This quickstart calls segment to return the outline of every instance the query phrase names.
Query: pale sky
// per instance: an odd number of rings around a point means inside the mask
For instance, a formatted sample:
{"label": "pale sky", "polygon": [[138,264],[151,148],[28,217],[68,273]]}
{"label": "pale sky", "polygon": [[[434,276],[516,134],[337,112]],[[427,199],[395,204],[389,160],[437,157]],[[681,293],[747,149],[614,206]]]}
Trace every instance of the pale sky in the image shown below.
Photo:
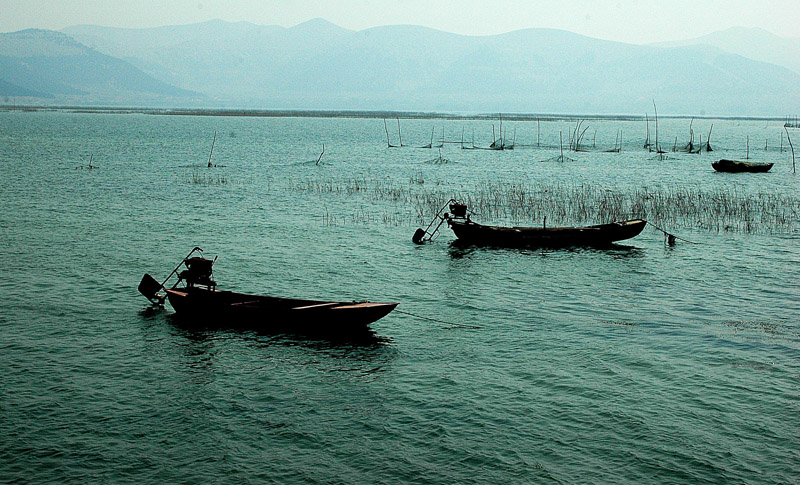
{"label": "pale sky", "polygon": [[527,28],[549,28],[562,29],[597,38],[638,44],[651,42],[687,39],[736,26],[761,28],[783,37],[800,37],[800,0],[166,0],[0,0],[0,32],[9,32],[28,28],[61,29],[72,25],[87,24],[115,27],[141,28],[194,23],[217,19],[289,27],[317,17],[352,30],[360,30],[382,25],[413,24],[466,35],[489,35]]}

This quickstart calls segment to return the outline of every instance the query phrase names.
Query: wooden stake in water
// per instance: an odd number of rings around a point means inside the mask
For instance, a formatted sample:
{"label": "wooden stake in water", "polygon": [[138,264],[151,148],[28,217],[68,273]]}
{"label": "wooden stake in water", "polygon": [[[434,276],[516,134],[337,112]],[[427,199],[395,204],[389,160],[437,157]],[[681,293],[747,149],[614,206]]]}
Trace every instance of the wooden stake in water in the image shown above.
{"label": "wooden stake in water", "polygon": [[746,159],[749,159],[749,136],[747,136],[746,139]]}
{"label": "wooden stake in water", "polygon": [[709,132],[707,138],[706,147],[706,151],[709,152],[713,151],[711,147],[710,146],[710,139],[711,133],[713,129],[713,122],[710,127]]}
{"label": "wooden stake in water", "polygon": [[658,125],[657,110],[656,105],[654,100],[653,100],[655,115],[655,137],[656,151],[660,153],[661,153],[661,150],[658,141]]}
{"label": "wooden stake in water", "polygon": [[789,142],[791,149],[792,153],[792,157],[793,173],[796,173],[795,160],[795,156],[792,142],[791,141],[787,128],[784,125],[784,128],[786,132],[787,138]]}
{"label": "wooden stake in water", "polygon": [[318,160],[317,160],[315,165],[317,165],[318,166],[325,151],[325,146],[323,143],[322,147],[322,151],[320,155],[319,156]]}
{"label": "wooden stake in water", "polygon": [[402,139],[400,127],[399,117],[397,118],[398,132],[399,142],[399,146],[402,147]]}
{"label": "wooden stake in water", "polygon": [[209,156],[208,161],[207,167],[209,168],[213,167],[212,166],[211,160],[215,143],[216,135],[217,132],[215,131]]}

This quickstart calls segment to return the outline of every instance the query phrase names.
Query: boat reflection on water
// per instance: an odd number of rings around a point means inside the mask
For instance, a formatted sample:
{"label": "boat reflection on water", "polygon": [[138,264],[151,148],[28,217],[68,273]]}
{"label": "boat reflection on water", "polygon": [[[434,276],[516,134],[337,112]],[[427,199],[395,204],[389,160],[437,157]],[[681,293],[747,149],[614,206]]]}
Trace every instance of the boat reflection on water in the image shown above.
{"label": "boat reflection on water", "polygon": [[147,322],[150,329],[158,333],[164,330],[153,330],[167,325],[174,335],[183,337],[193,341],[210,341],[228,338],[253,341],[268,344],[278,344],[288,346],[302,346],[320,348],[343,348],[350,347],[366,349],[383,347],[392,343],[390,338],[379,335],[372,329],[368,327],[349,332],[308,332],[285,330],[266,330],[258,325],[249,325],[245,322],[230,320],[222,321],[216,318],[199,319],[171,312],[162,307],[150,307],[143,308],[139,313],[140,317]]}
{"label": "boat reflection on water", "polygon": [[501,251],[514,254],[543,255],[559,253],[571,254],[592,254],[609,256],[615,259],[641,258],[646,253],[643,249],[635,246],[613,243],[603,246],[539,247],[533,246],[529,247],[521,246],[516,247],[496,246],[481,244],[477,245],[456,239],[449,243],[448,253],[452,259],[459,259],[471,256],[476,253],[494,252]]}
{"label": "boat reflection on water", "polygon": [[175,313],[166,313],[165,318],[168,323],[183,334],[196,336],[229,335],[239,339],[252,340],[271,344],[313,346],[330,346],[377,347],[391,343],[390,339],[378,335],[375,331],[368,327],[363,327],[346,332],[331,330],[326,332],[315,328],[313,331],[293,330],[289,328],[266,328],[256,323],[231,319],[222,320],[218,318],[199,319],[194,316],[188,316]]}

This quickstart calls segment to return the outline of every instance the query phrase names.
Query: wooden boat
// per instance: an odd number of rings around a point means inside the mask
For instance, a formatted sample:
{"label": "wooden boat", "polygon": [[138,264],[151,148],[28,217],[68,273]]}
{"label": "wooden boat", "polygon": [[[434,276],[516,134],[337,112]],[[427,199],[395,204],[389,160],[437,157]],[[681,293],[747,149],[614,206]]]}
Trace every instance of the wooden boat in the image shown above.
{"label": "wooden boat", "polygon": [[[371,323],[389,314],[399,304],[395,303],[379,303],[364,301],[335,301],[309,300],[245,294],[217,289],[211,273],[214,260],[190,256],[200,248],[195,248],[161,284],[148,274],[144,274],[138,290],[155,305],[163,305],[166,298],[177,314],[208,323],[214,321],[268,330],[307,332],[311,331],[339,333],[362,331]],[[178,281],[170,288],[165,288],[164,284],[177,272]],[[185,270],[178,273],[181,266],[186,266]]]}
{"label": "wooden boat", "polygon": [[607,224],[596,225],[581,227],[504,227],[483,225],[473,222],[468,218],[461,220],[450,217],[446,220],[460,242],[468,244],[509,247],[523,247],[527,246],[540,247],[601,246],[609,245],[614,242],[632,238],[641,233],[647,223],[644,219],[635,219]]}
{"label": "wooden boat", "polygon": [[712,163],[712,167],[718,172],[737,173],[747,172],[754,173],[761,173],[768,172],[772,167],[774,163],[761,163],[732,160],[723,159]]}

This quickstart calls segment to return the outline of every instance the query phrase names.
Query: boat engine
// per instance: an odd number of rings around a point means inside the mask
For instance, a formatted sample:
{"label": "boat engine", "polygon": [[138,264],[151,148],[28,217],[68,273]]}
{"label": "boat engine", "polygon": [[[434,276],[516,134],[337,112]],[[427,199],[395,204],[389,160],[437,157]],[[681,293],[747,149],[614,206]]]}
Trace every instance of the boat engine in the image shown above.
{"label": "boat engine", "polygon": [[467,206],[466,204],[453,201],[449,206],[450,212],[453,218],[458,218],[465,219],[467,216]]}
{"label": "boat engine", "polygon": [[187,286],[202,285],[211,288],[216,287],[216,283],[211,279],[213,270],[213,264],[215,260],[211,260],[201,257],[192,257],[184,259],[184,263],[187,269],[178,274],[179,280],[185,281]]}

